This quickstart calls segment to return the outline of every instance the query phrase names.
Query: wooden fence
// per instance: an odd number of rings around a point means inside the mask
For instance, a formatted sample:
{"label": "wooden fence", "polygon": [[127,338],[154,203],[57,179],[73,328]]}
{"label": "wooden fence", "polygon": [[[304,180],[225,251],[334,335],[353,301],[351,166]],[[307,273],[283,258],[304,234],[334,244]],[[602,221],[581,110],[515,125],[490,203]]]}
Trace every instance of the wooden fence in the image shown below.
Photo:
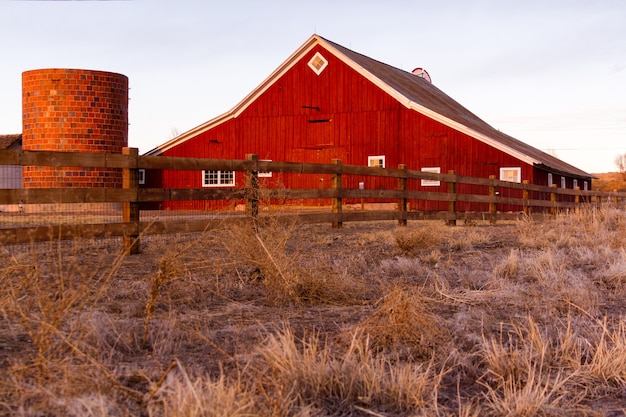
{"label": "wooden fence", "polygon": [[[538,212],[556,213],[563,210],[576,210],[587,204],[599,205],[608,202],[621,204],[625,201],[626,193],[608,193],[532,185],[527,182],[520,183],[506,182],[492,178],[477,178],[457,175],[452,171],[442,174],[410,170],[404,165],[394,168],[376,168],[342,164],[340,160],[333,160],[330,164],[260,161],[256,155],[247,155],[246,160],[226,160],[153,156],[139,156],[136,148],[125,148],[123,154],[103,154],[36,151],[0,150],[0,165],[71,167],[95,167],[123,169],[123,188],[42,188],[0,189],[0,205],[25,204],[118,203],[122,208],[119,220],[110,223],[82,224],[40,225],[29,227],[12,227],[0,229],[0,244],[7,244],[58,239],[123,236],[126,253],[136,253],[139,249],[139,236],[143,234],[180,233],[203,231],[208,227],[226,222],[255,221],[259,219],[259,203],[274,198],[275,190],[259,187],[258,172],[309,174],[328,174],[331,178],[331,188],[299,189],[280,189],[281,201],[298,200],[331,199],[330,209],[320,212],[302,210],[295,213],[298,223],[329,223],[341,228],[342,222],[392,220],[406,226],[408,220],[441,219],[453,226],[459,219],[472,220],[481,219],[493,222],[499,219],[509,219]],[[139,188],[139,169],[188,170],[212,170],[244,172],[246,177],[245,188],[183,188],[179,189]],[[224,200],[245,202],[244,214],[219,216],[211,218],[142,221],[140,211],[141,203],[183,200]],[[343,178],[348,175],[393,178],[397,179],[397,187],[393,189],[358,189],[342,187]],[[395,201],[394,209],[378,210],[344,210],[346,198],[352,201]],[[409,200],[436,201],[447,202],[448,210],[443,212],[410,211],[408,205]],[[411,182],[418,180],[440,181],[447,184],[447,192],[422,191],[410,186]],[[457,212],[458,202],[481,203],[490,209],[483,212]],[[481,186],[485,194],[461,194],[456,192],[459,184]],[[522,198],[502,197],[495,189],[521,190]],[[505,213],[497,210],[504,205],[520,207],[518,211]],[[531,195],[543,193],[550,199],[532,199]]]}

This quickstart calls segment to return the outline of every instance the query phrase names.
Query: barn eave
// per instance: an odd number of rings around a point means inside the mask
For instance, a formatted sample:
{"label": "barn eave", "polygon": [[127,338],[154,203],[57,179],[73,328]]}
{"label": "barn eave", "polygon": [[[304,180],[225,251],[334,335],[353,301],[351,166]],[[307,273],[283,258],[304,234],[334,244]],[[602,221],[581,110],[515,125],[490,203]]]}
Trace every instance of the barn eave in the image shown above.
{"label": "barn eave", "polygon": [[561,169],[553,167],[544,163],[539,162],[534,164],[534,167],[541,170],[558,175],[584,180],[598,179],[599,178],[591,174],[586,173],[576,174],[569,171],[565,171]]}

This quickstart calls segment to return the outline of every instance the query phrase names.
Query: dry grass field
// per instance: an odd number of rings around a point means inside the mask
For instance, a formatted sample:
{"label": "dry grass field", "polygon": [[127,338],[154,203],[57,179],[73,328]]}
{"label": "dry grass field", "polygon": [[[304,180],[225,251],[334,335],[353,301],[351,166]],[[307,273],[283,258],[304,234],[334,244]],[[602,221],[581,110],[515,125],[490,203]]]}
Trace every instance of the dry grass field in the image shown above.
{"label": "dry grass field", "polygon": [[620,191],[621,192],[626,191],[626,173],[616,172],[607,172],[609,173],[596,174],[592,174],[597,177],[593,181],[592,188],[599,191],[610,192]]}
{"label": "dry grass field", "polygon": [[391,222],[345,224],[341,230],[324,225],[285,224],[269,217],[255,233],[248,225],[211,230],[201,234],[143,239],[141,255],[121,256],[118,242],[56,242],[0,250],[0,414],[16,416],[522,416],[626,416],[626,213],[607,208],[540,221],[525,220],[492,226],[481,223],[449,227],[439,222],[412,222],[404,229]]}

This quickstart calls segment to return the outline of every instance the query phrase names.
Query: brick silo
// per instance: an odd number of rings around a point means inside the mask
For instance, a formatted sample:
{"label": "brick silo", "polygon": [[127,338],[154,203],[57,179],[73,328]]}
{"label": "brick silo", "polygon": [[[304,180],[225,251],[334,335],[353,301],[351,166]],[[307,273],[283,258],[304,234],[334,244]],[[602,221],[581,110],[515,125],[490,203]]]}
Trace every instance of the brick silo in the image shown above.
{"label": "brick silo", "polygon": [[[22,145],[24,150],[103,153],[121,153],[123,147],[128,146],[128,78],[121,74],[99,71],[76,69],[41,69],[23,72],[22,77],[23,107],[23,132]],[[23,188],[58,188],[73,187],[88,188],[93,187],[118,188],[122,187],[122,172],[118,169],[67,167],[23,167]]]}

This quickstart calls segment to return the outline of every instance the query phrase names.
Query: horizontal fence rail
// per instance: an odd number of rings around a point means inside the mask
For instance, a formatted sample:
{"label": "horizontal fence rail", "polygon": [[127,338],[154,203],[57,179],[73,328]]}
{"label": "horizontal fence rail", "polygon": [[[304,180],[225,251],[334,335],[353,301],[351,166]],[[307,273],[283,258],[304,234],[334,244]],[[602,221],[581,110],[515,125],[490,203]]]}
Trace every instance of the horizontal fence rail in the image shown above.
{"label": "horizontal fence rail", "polygon": [[[155,156],[139,156],[136,148],[125,148],[123,154],[99,154],[67,152],[0,150],[0,165],[121,169],[123,174],[123,188],[22,188],[0,189],[0,244],[23,243],[54,238],[65,239],[119,236],[124,238],[125,250],[130,253],[138,252],[138,237],[142,234],[181,233],[202,231],[209,227],[230,222],[247,222],[258,219],[260,202],[278,199],[282,201],[330,199],[330,212],[310,212],[302,209],[296,213],[298,222],[309,223],[327,222],[338,228],[347,221],[397,220],[402,226],[408,220],[441,219],[452,225],[459,219],[486,219],[493,221],[518,217],[521,212],[529,216],[536,210],[553,214],[563,210],[576,210],[583,205],[611,203],[624,204],[626,193],[611,193],[540,186],[531,184],[501,181],[494,178],[480,178],[457,175],[452,171],[443,174],[410,170],[404,165],[394,168],[379,168],[342,164],[339,159],[326,164],[262,161],[255,155],[249,155],[243,160],[228,160]],[[140,170],[207,170],[244,172],[246,177],[245,188],[140,188],[138,180]],[[46,224],[45,213],[39,215],[41,224],[22,226],[21,207],[36,205],[88,205],[111,202],[122,209],[112,211],[111,218],[106,221],[93,222],[88,219],[70,224]],[[219,200],[241,202],[246,206],[243,212],[219,213],[210,218],[200,216],[181,219],[165,219],[140,213],[140,204],[145,203],[189,200]],[[259,188],[259,172],[299,174],[331,175],[330,188]],[[390,178],[397,180],[397,187],[390,189],[343,188],[344,179],[350,176]],[[386,202],[386,210],[344,211],[344,200],[359,201],[375,201]],[[408,201],[434,201],[447,203],[449,210],[438,212],[412,211],[408,209]],[[437,181],[448,186],[446,191],[428,191],[417,189],[414,182],[423,180]],[[457,203],[477,203],[489,206],[488,211],[457,213]],[[480,186],[485,194],[468,194],[457,192],[459,185]],[[520,190],[522,198],[500,196],[497,190]],[[517,212],[505,213],[497,209],[504,205],[521,207]],[[17,213],[2,213],[2,207],[18,207]],[[547,195],[547,199],[530,198],[533,193]],[[2,216],[10,216],[10,220],[2,222]],[[389,209],[390,200],[393,208]]]}

